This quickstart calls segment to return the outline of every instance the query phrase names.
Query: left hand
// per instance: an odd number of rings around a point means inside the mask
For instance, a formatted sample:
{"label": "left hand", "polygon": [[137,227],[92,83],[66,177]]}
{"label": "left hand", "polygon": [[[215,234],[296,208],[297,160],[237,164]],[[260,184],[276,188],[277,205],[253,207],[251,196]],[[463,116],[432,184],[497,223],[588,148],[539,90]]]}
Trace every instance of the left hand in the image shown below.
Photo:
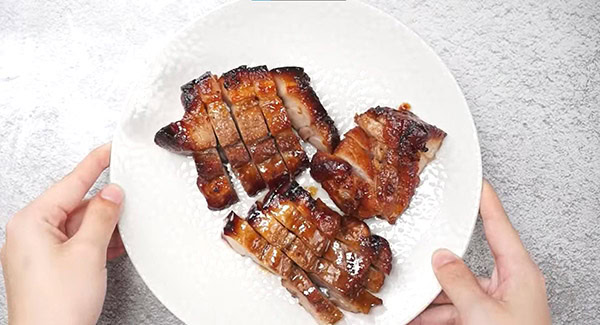
{"label": "left hand", "polygon": [[13,216],[6,226],[6,241],[0,253],[5,279],[10,324],[95,324],[99,317],[106,292],[107,271],[106,260],[120,256],[125,252],[116,226],[124,197],[123,191],[116,184],[110,184],[89,200],[83,200],[86,194],[105,168],[109,166],[111,145],[107,144],[92,151],[71,173]]}

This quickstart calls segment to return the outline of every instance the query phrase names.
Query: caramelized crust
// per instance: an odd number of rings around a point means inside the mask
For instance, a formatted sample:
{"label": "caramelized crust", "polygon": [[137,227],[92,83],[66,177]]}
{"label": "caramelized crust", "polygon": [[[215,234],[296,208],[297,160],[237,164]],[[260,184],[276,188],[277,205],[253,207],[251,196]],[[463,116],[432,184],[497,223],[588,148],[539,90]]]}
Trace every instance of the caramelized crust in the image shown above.
{"label": "caramelized crust", "polygon": [[[377,268],[385,269],[388,273],[391,268],[391,251],[386,240],[378,236],[373,236],[368,226],[361,220],[350,217],[343,218],[319,200],[313,199],[310,194],[296,183],[292,182],[271,190],[262,202],[258,202],[250,209],[246,222],[231,214],[223,236],[233,233],[231,229],[243,228],[244,223],[254,231],[245,230],[246,236],[240,236],[238,231],[231,241],[251,248],[244,250],[232,244],[233,247],[244,254],[254,256],[259,263],[265,264],[265,258],[258,254],[259,251],[274,251],[283,253],[293,264],[290,276],[282,278],[282,283],[320,323],[329,324],[341,319],[341,313],[334,306],[332,302],[341,308],[353,312],[368,314],[372,307],[382,304],[382,300],[369,292],[379,292],[385,280],[385,273]],[[330,300],[320,292],[317,285],[326,288]],[[329,229],[327,236],[322,229]],[[249,250],[255,254],[248,254]],[[255,238],[260,237],[263,241]]]}
{"label": "caramelized crust", "polygon": [[331,300],[335,303],[341,308],[351,312],[367,314],[370,312],[371,308],[382,304],[383,302],[381,299],[375,296],[364,289],[361,289],[355,298],[349,298],[341,295],[335,291],[330,291],[331,295]]}
{"label": "caramelized crust", "polygon": [[259,66],[257,67],[248,68],[250,77],[254,88],[254,93],[259,103],[259,105],[264,117],[268,128],[273,136],[291,128],[292,126],[289,119],[282,100],[277,94],[277,90],[275,82],[266,66]]}
{"label": "caramelized crust", "polygon": [[207,149],[216,147],[217,142],[201,101],[195,108],[191,108],[185,112],[182,120],[170,124],[160,129],[156,134],[154,140],[157,145],[172,152],[180,154],[189,155],[196,151],[201,151]]}
{"label": "caramelized crust", "polygon": [[248,68],[250,78],[254,87],[254,94],[261,110],[270,133],[274,138],[277,146],[290,174],[294,177],[308,167],[308,158],[301,145],[298,138],[292,130],[288,115],[281,99],[277,94],[275,82],[266,66],[257,66],[259,67]]}
{"label": "caramelized crust", "polygon": [[315,319],[320,324],[327,325],[334,324],[343,318],[343,313],[328,299],[323,294],[319,289],[309,278],[304,271],[297,267],[293,267],[292,272],[290,277],[286,279],[282,279],[282,284],[293,296],[298,298],[299,302]]}
{"label": "caramelized crust", "polygon": [[178,154],[193,155],[198,173],[197,186],[205,198],[209,209],[214,210],[224,209],[239,200],[230,181],[229,175],[224,167],[217,149],[217,140],[204,106],[199,97],[199,88],[196,83],[192,82],[181,87],[182,91],[181,100],[185,110],[182,120],[169,124],[158,131],[155,136],[155,143],[161,147]]}
{"label": "caramelized crust", "polygon": [[258,100],[255,95],[254,83],[252,77],[253,72],[244,65],[223,74],[219,80],[219,82],[225,101],[229,104],[233,116],[242,138],[250,153],[251,158],[257,166],[264,180],[270,188],[278,186],[282,181],[286,180],[290,177],[282,157],[277,149],[274,140],[270,137]]}
{"label": "caramelized crust", "polygon": [[273,138],[269,137],[266,137],[248,146],[249,152],[259,171],[269,188],[275,188],[281,184],[289,182],[290,178],[284,162],[278,151]]}
{"label": "caramelized crust", "polygon": [[246,221],[242,219],[233,212],[228,215],[223,233],[223,237],[238,254],[249,256],[257,263],[271,272],[284,278],[288,278],[291,275],[293,263],[285,254],[275,247],[271,245],[255,231]]}
{"label": "caramelized crust", "polygon": [[287,167],[290,174],[294,178],[307,168],[309,164],[309,160],[298,138],[291,128],[274,135],[275,140],[282,157]]}
{"label": "caramelized crust", "polygon": [[339,133],[332,120],[322,105],[318,97],[310,85],[310,79],[303,69],[298,67],[284,67],[271,70],[271,74],[276,84],[277,90],[277,94],[282,98],[289,117],[293,126],[304,141],[309,142],[319,150],[331,153],[335,148],[339,142]]}
{"label": "caramelized crust", "polygon": [[276,194],[279,201],[284,201],[293,205],[302,215],[305,218],[317,226],[317,227],[328,239],[333,239],[339,230],[341,222],[341,216],[326,206],[320,199],[316,200],[302,187],[297,182],[293,181],[293,182],[280,186],[267,196],[266,200],[268,200],[271,196]]}
{"label": "caramelized crust", "polygon": [[437,128],[424,122],[402,106],[399,110],[383,107],[375,107],[362,114],[355,116],[355,121],[359,126],[346,133],[344,139],[332,154],[316,153],[311,162],[311,175],[321,184],[336,204],[344,213],[360,218],[381,217],[393,224],[408,206],[420,181],[419,174],[427,163],[433,160],[446,134]]}
{"label": "caramelized crust", "polygon": [[212,210],[221,210],[239,201],[230,181],[229,176],[226,171],[215,148],[211,148],[203,151],[194,153],[193,156],[198,174],[197,185],[206,200],[208,208]]}
{"label": "caramelized crust", "polygon": [[317,256],[321,256],[327,248],[329,244],[329,241],[315,225],[304,217],[294,206],[291,202],[290,202],[275,195],[267,198],[264,204],[263,210],[273,216],[283,225],[301,239],[313,249]]}
{"label": "caramelized crust", "polygon": [[375,267],[379,270],[383,272],[387,275],[389,275],[391,271],[392,267],[392,261],[393,255],[388,241],[384,238],[380,236],[376,235],[372,235],[370,240],[371,246],[374,251],[374,257],[372,262]]}
{"label": "caramelized crust", "polygon": [[288,257],[302,268],[308,272],[312,272],[316,270],[318,258],[312,250],[301,240],[282,225],[279,222],[268,210],[264,212],[255,205],[251,209],[247,221],[254,229],[272,245],[283,251]]}
{"label": "caramelized crust", "polygon": [[371,266],[368,270],[366,286],[366,289],[371,292],[375,293],[379,292],[383,285],[385,280],[385,273]]}
{"label": "caramelized crust", "polygon": [[257,168],[251,159],[247,149],[242,142],[240,136],[226,104],[222,99],[222,92],[215,76],[208,71],[197,79],[191,82],[198,85],[198,92],[201,99],[205,105],[207,114],[211,123],[220,145],[227,159],[230,163],[235,176],[239,179],[245,191],[251,196],[255,195],[261,190],[265,188],[265,184]]}

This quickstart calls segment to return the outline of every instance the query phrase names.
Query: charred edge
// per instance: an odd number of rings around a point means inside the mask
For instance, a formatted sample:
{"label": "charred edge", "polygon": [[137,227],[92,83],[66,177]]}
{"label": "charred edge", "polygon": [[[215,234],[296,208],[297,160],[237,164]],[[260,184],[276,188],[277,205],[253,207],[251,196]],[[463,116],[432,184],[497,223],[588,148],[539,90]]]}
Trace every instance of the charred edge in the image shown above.
{"label": "charred edge", "polygon": [[328,153],[321,152],[317,152],[313,157],[310,164],[310,174],[317,182],[321,183],[331,179],[340,179],[346,177],[352,173],[352,166],[346,161]]}
{"label": "charred edge", "polygon": [[249,72],[248,71],[248,69],[246,65],[242,65],[237,68],[231,70],[224,73],[221,77],[223,80],[223,84],[224,88],[228,90],[238,86],[241,84],[241,74]]}
{"label": "charred edge", "polygon": [[269,191],[265,196],[263,200],[262,205],[265,209],[267,209],[272,206],[276,206],[279,204],[280,198],[280,194],[281,192],[285,192],[285,190],[290,184],[290,182],[281,184],[280,185],[269,190]]}
{"label": "charred edge", "polygon": [[260,222],[260,218],[263,214],[260,206],[258,201],[256,204],[252,205],[248,213],[246,220],[253,228],[257,226]]}
{"label": "charred edge", "polygon": [[266,65],[259,65],[261,66],[252,67],[248,68],[249,73],[251,73],[252,80],[253,79],[262,79],[267,78],[267,75],[269,71]]}
{"label": "charred edge", "polygon": [[160,129],[155,135],[154,141],[156,145],[163,148],[173,152],[180,153],[187,151],[184,147],[186,138],[185,133],[185,129],[182,127],[180,122],[174,122]]}
{"label": "charred edge", "polygon": [[392,267],[392,253],[391,248],[388,241],[384,238],[380,236],[376,235],[371,235],[371,246],[375,252],[375,258],[374,262],[378,268],[382,271],[387,275],[389,275],[391,271]]}
{"label": "charred edge", "polygon": [[239,223],[242,221],[239,217],[235,212],[231,211],[226,218],[226,223],[223,230],[223,234],[226,236],[231,236],[236,235],[236,229],[239,228]]}

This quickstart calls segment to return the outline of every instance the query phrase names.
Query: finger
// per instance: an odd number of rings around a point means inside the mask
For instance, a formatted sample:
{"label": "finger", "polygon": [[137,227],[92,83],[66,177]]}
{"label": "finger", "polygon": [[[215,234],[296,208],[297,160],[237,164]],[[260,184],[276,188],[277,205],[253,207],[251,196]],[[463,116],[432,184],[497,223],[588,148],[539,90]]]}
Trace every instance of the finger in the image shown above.
{"label": "finger", "polygon": [[[452,302],[446,293],[442,290],[438,296],[432,301],[431,305],[436,305],[451,304]],[[480,286],[483,290],[484,292],[488,293],[488,289],[491,280],[488,278],[484,278],[478,277],[477,280]]]}
{"label": "finger", "polygon": [[65,223],[65,233],[69,239],[79,230],[83,221],[83,218],[87,210],[90,200],[83,200],[78,207],[75,208],[69,215]]}
{"label": "finger", "polygon": [[46,208],[50,206],[57,206],[67,215],[76,208],[100,175],[109,165],[111,148],[111,144],[107,143],[97,148],[91,152],[76,166],[74,170],[50,188],[33,202]]}
{"label": "finger", "polygon": [[530,258],[522,243],[517,232],[513,227],[508,218],[496,193],[490,184],[484,179],[483,184],[481,200],[480,213],[482,217],[485,234],[496,263],[501,264],[506,260],[510,260],[516,258]]}
{"label": "finger", "polygon": [[422,313],[406,325],[434,325],[459,324],[459,315],[458,311],[456,307],[452,305],[443,305],[431,307],[422,312]]}
{"label": "finger", "polygon": [[98,195],[91,199],[87,208],[80,227],[71,240],[75,242],[85,242],[92,245],[105,252],[107,249],[118,220],[124,195],[122,190],[117,184],[108,184]]}
{"label": "finger", "polygon": [[473,307],[478,305],[485,301],[490,299],[480,286],[477,280],[473,274],[459,257],[446,249],[440,249],[433,253],[432,262],[433,270],[442,288],[452,303],[456,306],[460,313],[468,313]]}

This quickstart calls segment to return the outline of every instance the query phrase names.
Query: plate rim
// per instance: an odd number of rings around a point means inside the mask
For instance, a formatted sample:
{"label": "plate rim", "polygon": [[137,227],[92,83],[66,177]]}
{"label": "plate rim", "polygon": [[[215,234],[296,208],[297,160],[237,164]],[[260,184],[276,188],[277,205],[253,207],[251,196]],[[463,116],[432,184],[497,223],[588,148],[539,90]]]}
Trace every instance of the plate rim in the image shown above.
{"label": "plate rim", "polygon": [[[473,233],[478,219],[483,181],[483,171],[480,140],[470,107],[458,82],[446,64],[428,42],[412,29],[394,16],[375,6],[359,0],[345,0],[375,11],[378,15],[389,17],[422,44],[426,50],[431,52],[442,68],[442,72],[447,75],[460,95],[460,100],[466,109],[476,149],[473,153],[477,163],[476,177],[480,180],[477,184],[475,199],[476,204],[473,218],[468,228],[468,235],[459,250],[453,250],[459,257],[463,258],[473,237]],[[112,153],[119,150],[119,132],[134,109],[133,104],[136,93],[135,89],[140,89],[145,76],[151,75],[152,68],[140,74],[148,65],[156,61],[173,42],[199,22],[216,12],[239,3],[248,2],[248,0],[229,0],[215,6],[169,35],[163,39],[160,45],[156,47],[141,60],[139,64],[130,69],[138,71],[140,78],[136,78],[131,88],[133,91],[128,95],[112,137],[111,162],[113,158]],[[142,271],[136,261],[132,259],[128,249],[129,245],[125,236],[121,235],[129,259],[135,270],[149,290],[168,311],[181,322],[186,323],[165,301],[160,293],[156,292],[148,283],[148,275]],[[427,298],[427,302],[416,312],[407,317],[407,322],[413,319],[426,309],[441,291],[441,286],[436,282],[437,289]],[[112,173],[113,169],[112,164],[109,168],[109,179],[112,183]],[[119,219],[119,227],[122,219]]]}

